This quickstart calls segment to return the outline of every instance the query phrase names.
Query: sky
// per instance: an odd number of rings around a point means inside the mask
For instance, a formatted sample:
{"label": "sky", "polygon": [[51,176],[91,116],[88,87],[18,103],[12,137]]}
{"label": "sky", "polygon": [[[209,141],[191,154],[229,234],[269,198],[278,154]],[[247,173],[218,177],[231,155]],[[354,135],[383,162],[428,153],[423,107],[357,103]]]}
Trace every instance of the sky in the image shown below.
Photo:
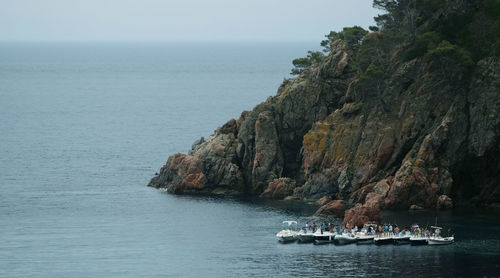
{"label": "sky", "polygon": [[331,30],[340,31],[342,27],[357,25],[365,28],[374,24],[373,17],[381,11],[372,8],[372,0],[197,0],[0,0],[0,40],[5,41],[134,41],[227,41],[250,40],[281,41],[318,41]]}

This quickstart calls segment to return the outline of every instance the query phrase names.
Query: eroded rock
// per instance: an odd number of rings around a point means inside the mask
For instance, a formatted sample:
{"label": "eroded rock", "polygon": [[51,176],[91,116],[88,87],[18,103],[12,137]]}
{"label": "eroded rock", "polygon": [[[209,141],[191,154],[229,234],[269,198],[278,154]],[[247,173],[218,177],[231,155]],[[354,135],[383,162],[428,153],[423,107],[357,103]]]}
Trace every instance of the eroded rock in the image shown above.
{"label": "eroded rock", "polygon": [[416,205],[414,205],[414,204],[410,206],[409,209],[410,210],[423,210],[424,208],[420,206]]}
{"label": "eroded rock", "polygon": [[265,190],[260,196],[261,197],[277,199],[283,199],[287,197],[292,195],[294,190],[296,186],[295,181],[289,178],[280,178],[272,180],[268,185],[268,186]]}
{"label": "eroded rock", "polygon": [[316,201],[316,202],[319,206],[323,206],[332,201],[331,197],[329,196],[323,196],[323,197]]}
{"label": "eroded rock", "polygon": [[149,184],[149,186],[156,187],[161,187],[165,186],[169,192],[174,193],[181,194],[187,191],[194,190],[200,190],[204,188],[206,184],[206,178],[203,172],[203,167],[201,159],[198,155],[192,156],[178,153],[170,157],[165,165],[161,170],[159,175],[153,178]]}
{"label": "eroded rock", "polygon": [[358,203],[352,208],[346,211],[344,217],[343,224],[347,227],[352,227],[356,226],[361,227],[365,224],[371,222],[376,223],[380,222],[381,218],[380,211],[380,207],[375,203],[370,203],[360,204]]}
{"label": "eroded rock", "polygon": [[449,196],[445,195],[440,195],[437,201],[437,208],[444,209],[449,209],[453,208],[453,202],[451,198]]}
{"label": "eroded rock", "polygon": [[346,203],[342,200],[334,200],[327,203],[321,207],[316,211],[314,215],[318,216],[327,217],[340,217],[344,216],[345,211],[346,207]]}

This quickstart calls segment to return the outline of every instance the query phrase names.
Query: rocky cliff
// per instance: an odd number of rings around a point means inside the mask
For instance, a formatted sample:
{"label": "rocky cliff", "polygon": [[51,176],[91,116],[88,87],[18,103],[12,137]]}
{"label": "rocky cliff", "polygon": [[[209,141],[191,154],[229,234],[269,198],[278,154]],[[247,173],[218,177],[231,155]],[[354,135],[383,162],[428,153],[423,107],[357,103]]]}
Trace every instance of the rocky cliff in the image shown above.
{"label": "rocky cliff", "polygon": [[[230,120],[206,139],[202,138],[194,143],[188,154],[174,154],[148,184],[178,194],[215,194],[256,195],[273,198],[318,199],[326,196],[333,202],[325,204],[330,211],[338,203],[351,209],[345,213],[347,222],[376,220],[379,209],[407,209],[411,207],[436,208],[474,205],[497,206],[500,202],[500,59],[494,49],[476,55],[467,44],[447,35],[446,30],[433,30],[441,23],[464,16],[469,16],[461,28],[471,31],[487,19],[498,24],[498,14],[486,15],[480,1],[450,1],[448,5],[429,12],[423,7],[414,7],[419,19],[414,22],[415,27],[408,27],[408,14],[401,15],[402,19],[393,26],[386,22],[359,41],[353,43],[341,38],[331,41],[329,55],[307,67],[297,78],[284,81],[277,93],[250,111],[243,112],[239,118]],[[403,9],[401,5],[392,10],[386,8],[389,15]],[[405,32],[411,35],[404,38],[397,35]],[[361,220],[348,215],[363,215]]]}

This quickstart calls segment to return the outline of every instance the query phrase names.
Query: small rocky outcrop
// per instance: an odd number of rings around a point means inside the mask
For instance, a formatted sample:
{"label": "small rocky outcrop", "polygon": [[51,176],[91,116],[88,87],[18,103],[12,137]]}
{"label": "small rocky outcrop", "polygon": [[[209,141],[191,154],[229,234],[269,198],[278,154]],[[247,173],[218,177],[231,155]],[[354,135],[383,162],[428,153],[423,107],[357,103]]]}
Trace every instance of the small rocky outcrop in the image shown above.
{"label": "small rocky outcrop", "polygon": [[292,195],[294,190],[296,186],[294,180],[289,178],[279,178],[269,182],[268,186],[260,196],[260,197],[276,199],[283,199],[288,196]]}
{"label": "small rocky outcrop", "polygon": [[346,205],[345,201],[341,200],[333,200],[320,207],[315,213],[314,215],[316,216],[329,217],[343,217],[345,212],[346,206]]}
{"label": "small rocky outcrop", "polygon": [[437,205],[436,205],[438,209],[449,209],[453,208],[453,202],[451,198],[449,196],[445,195],[440,195],[437,201]]}
{"label": "small rocky outcrop", "polygon": [[380,208],[377,204],[373,203],[369,203],[361,204],[358,203],[352,208],[346,211],[345,214],[343,224],[346,228],[351,228],[355,226],[361,227],[367,223],[379,223],[381,219],[380,212]]}
{"label": "small rocky outcrop", "polygon": [[420,206],[416,205],[411,205],[409,209],[410,210],[423,210],[424,208]]}
{"label": "small rocky outcrop", "polygon": [[161,174],[152,179],[149,186],[154,186],[159,183],[169,184],[166,188],[168,192],[179,194],[191,191],[204,189],[206,184],[206,178],[203,172],[203,166],[199,155],[189,156],[180,153],[170,157],[165,165],[160,172]]}

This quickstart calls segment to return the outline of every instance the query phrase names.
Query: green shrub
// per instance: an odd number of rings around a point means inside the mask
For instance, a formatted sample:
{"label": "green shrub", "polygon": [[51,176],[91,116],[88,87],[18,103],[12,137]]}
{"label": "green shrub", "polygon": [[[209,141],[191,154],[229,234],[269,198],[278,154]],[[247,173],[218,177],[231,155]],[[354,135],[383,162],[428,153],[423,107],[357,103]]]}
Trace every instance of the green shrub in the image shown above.
{"label": "green shrub", "polygon": [[307,57],[299,58],[293,60],[292,63],[294,67],[291,71],[292,76],[293,75],[297,75],[301,73],[308,67],[314,63],[318,63],[324,59],[324,54],[318,51],[308,51],[308,53]]}
{"label": "green shrub", "polygon": [[352,27],[346,27],[340,32],[331,31],[329,34],[325,35],[326,40],[321,41],[320,45],[324,48],[323,51],[328,54],[331,50],[331,44],[336,40],[342,40],[346,42],[350,46],[359,45],[363,38],[368,32],[360,26],[354,26]]}
{"label": "green shrub", "polygon": [[442,36],[438,32],[432,31],[431,32],[427,32],[416,36],[413,46],[408,49],[404,56],[404,60],[410,60],[414,58],[424,56],[426,52],[430,49],[435,48],[438,43],[442,40]]}
{"label": "green shrub", "polygon": [[474,65],[474,63],[469,52],[466,50],[443,39],[438,45],[433,48],[430,48],[425,55],[425,60],[441,60],[441,61],[445,60],[450,62],[456,65],[456,66],[460,66],[464,68],[468,68]]}
{"label": "green shrub", "polygon": [[357,84],[357,88],[362,91],[366,92],[375,90],[376,93],[379,94],[382,92],[382,86],[384,78],[384,72],[381,67],[377,66],[371,63],[366,69],[360,76]]}

